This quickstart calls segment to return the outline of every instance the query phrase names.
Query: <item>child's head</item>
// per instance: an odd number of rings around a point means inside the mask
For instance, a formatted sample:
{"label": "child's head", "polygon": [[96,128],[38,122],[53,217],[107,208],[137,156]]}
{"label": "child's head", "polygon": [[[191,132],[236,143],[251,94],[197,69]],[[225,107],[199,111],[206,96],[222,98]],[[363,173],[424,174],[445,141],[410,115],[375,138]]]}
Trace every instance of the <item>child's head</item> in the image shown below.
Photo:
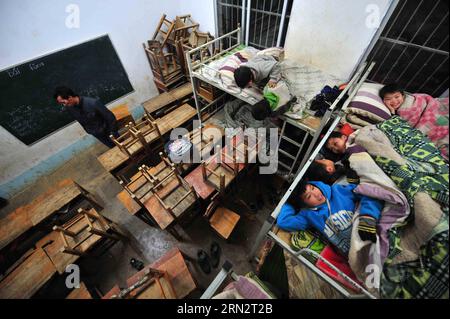
{"label": "child's head", "polygon": [[344,154],[346,150],[346,146],[347,138],[349,137],[339,132],[335,131],[330,134],[330,135],[327,141],[326,142],[325,147],[335,154]]}
{"label": "child's head", "polygon": [[320,181],[330,185],[332,184],[344,174],[344,170],[342,166],[338,165],[336,166],[333,161],[325,159],[320,160],[316,160],[312,162],[306,174],[306,178],[311,181]]}
{"label": "child's head", "polygon": [[234,72],[234,78],[236,83],[238,87],[242,88],[246,88],[254,79],[253,73],[252,73],[251,69],[245,66],[239,66]]}
{"label": "child's head", "polygon": [[391,84],[386,85],[379,91],[379,95],[383,101],[383,102],[390,110],[393,113],[401,106],[404,101],[404,91],[397,84],[393,83]]}
{"label": "child's head", "polygon": [[271,109],[269,103],[266,99],[261,100],[263,101],[258,102],[254,105],[252,107],[252,114],[255,119],[259,121],[261,121],[268,117],[270,115],[271,111]]}
{"label": "child's head", "polygon": [[310,208],[318,206],[326,202],[326,198],[320,189],[316,186],[305,181],[301,181],[294,190],[288,201],[292,205],[297,209],[306,208],[304,207]]}

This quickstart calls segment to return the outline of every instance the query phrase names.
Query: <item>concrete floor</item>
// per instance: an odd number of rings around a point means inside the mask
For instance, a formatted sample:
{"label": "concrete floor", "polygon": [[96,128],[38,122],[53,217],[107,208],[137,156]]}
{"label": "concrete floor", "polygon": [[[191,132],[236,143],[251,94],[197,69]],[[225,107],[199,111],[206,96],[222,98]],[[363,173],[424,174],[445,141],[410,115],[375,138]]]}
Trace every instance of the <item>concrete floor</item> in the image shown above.
{"label": "concrete floor", "polygon": [[[250,271],[254,271],[254,265],[249,263],[248,258],[250,251],[262,224],[272,211],[275,205],[270,203],[268,187],[274,184],[274,176],[258,176],[258,169],[255,176],[249,176],[234,186],[233,193],[229,196],[231,208],[241,215],[241,219],[228,242],[220,238],[212,229],[202,216],[202,212],[197,213],[195,217],[189,224],[180,229],[184,240],[179,242],[167,232],[148,225],[135,216],[130,215],[123,205],[117,200],[116,196],[122,189],[117,180],[101,166],[96,158],[108,149],[99,143],[79,154],[47,176],[41,178],[35,183],[10,200],[10,204],[0,211],[0,215],[5,215],[17,207],[28,203],[56,182],[65,178],[71,178],[100,199],[104,207],[103,214],[107,217],[125,228],[132,236],[131,244],[117,243],[99,257],[80,259],[81,273],[81,280],[97,287],[104,294],[115,285],[124,286],[125,280],[137,271],[129,265],[129,261],[131,257],[137,258],[147,264],[156,260],[173,247],[178,247],[189,256],[195,259],[199,248],[209,252],[210,244],[214,241],[218,242],[222,249],[222,257],[218,268],[212,270],[210,274],[204,274],[195,261],[187,264],[200,288],[188,297],[194,298],[199,297],[203,290],[207,288],[226,260],[231,262],[236,273],[245,274]],[[255,195],[255,185],[261,185],[261,192],[264,196],[264,208],[255,213],[250,210],[242,204],[235,205],[231,203],[239,198],[248,203],[254,201]],[[62,297],[47,290],[47,294],[39,297]]]}

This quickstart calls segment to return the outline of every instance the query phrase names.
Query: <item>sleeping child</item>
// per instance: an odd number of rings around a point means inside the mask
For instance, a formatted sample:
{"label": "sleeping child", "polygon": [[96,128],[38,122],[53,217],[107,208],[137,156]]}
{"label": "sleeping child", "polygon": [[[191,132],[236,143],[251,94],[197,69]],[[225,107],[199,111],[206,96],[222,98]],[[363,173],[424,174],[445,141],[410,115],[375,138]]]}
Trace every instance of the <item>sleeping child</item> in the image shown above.
{"label": "sleeping child", "polygon": [[331,185],[340,180],[345,175],[347,183],[359,184],[359,178],[355,171],[349,168],[348,165],[335,164],[333,161],[326,159],[317,159],[311,163],[305,175],[306,180],[319,181],[323,182],[326,184]]}
{"label": "sleeping child", "polygon": [[406,97],[404,91],[397,84],[393,83],[384,86],[378,93],[383,102],[392,114],[396,114],[408,121],[412,128],[416,128],[423,132],[438,148],[443,156],[447,159],[449,158],[449,98],[435,98],[427,94],[422,94],[418,93],[412,94],[413,100],[412,104],[405,103]]}
{"label": "sleeping child", "polygon": [[254,83],[258,88],[263,89],[267,85],[270,87],[275,87],[278,82],[281,78],[281,70],[279,62],[272,56],[268,55],[257,55],[246,63],[237,68],[234,72],[234,78],[236,83],[238,87],[243,88],[248,87]]}
{"label": "sleeping child", "polygon": [[360,213],[358,229],[358,233],[363,241],[367,240],[375,243],[377,239],[376,234],[376,228],[384,203],[378,200],[352,192],[356,187],[355,183],[344,186],[340,185],[334,185],[330,186],[320,182],[312,182],[301,182],[294,190],[288,201],[283,206],[277,220],[278,227],[287,231],[293,232],[310,228],[314,228],[327,238],[344,256],[347,256],[350,249],[350,244],[353,222],[353,217],[358,201],[360,205]]}

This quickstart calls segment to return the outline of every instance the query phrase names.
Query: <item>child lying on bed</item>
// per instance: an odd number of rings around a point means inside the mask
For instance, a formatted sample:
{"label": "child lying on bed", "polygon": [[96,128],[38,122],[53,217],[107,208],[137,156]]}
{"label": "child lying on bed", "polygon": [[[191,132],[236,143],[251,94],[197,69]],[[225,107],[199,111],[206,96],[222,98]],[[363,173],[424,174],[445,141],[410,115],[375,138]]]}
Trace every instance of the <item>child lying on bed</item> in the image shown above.
{"label": "child lying on bed", "polygon": [[379,92],[379,95],[392,114],[396,114],[408,121],[412,128],[416,128],[423,132],[438,148],[443,156],[448,160],[449,128],[449,102],[448,98],[434,98],[427,94],[413,94],[414,100],[411,106],[405,106],[405,93],[396,83],[385,85]]}
{"label": "child lying on bed", "polygon": [[248,87],[254,83],[262,90],[267,84],[270,87],[275,87],[278,82],[281,78],[281,70],[279,62],[272,56],[266,55],[257,55],[246,63],[237,68],[234,72],[234,78],[236,83],[238,87],[243,88]]}
{"label": "child lying on bed", "polygon": [[333,161],[326,159],[317,159],[311,163],[304,177],[308,180],[320,181],[326,184],[331,185],[341,179],[345,175],[347,183],[359,184],[359,178],[355,171],[348,167],[348,165],[335,164]]}
{"label": "child lying on bed", "polygon": [[284,204],[278,217],[277,222],[278,227],[291,232],[313,228],[322,234],[345,256],[347,256],[350,248],[350,244],[353,222],[353,218],[357,202],[360,202],[360,213],[358,229],[358,233],[362,240],[367,240],[372,242],[376,242],[376,226],[379,219],[383,206],[383,202],[372,198],[354,193],[355,184],[350,184],[345,186],[339,185],[330,186],[320,182],[301,182],[295,189],[286,204]]}

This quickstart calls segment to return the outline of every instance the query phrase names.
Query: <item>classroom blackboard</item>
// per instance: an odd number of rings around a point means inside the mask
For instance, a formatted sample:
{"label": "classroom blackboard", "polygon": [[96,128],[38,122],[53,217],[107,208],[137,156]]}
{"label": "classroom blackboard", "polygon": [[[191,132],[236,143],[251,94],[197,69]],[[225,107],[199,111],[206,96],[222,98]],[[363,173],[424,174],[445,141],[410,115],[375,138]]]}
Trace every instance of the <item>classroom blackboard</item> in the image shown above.
{"label": "classroom blackboard", "polygon": [[55,87],[63,85],[71,88],[77,93],[82,96],[98,97],[105,104],[115,100],[133,91],[130,81],[108,35],[107,35],[37,58],[31,61],[14,66],[0,72],[0,125],[28,146],[74,121],[62,106],[58,105],[53,98],[53,92]]}

